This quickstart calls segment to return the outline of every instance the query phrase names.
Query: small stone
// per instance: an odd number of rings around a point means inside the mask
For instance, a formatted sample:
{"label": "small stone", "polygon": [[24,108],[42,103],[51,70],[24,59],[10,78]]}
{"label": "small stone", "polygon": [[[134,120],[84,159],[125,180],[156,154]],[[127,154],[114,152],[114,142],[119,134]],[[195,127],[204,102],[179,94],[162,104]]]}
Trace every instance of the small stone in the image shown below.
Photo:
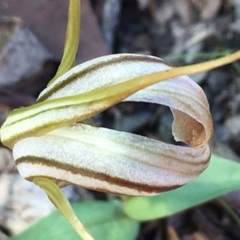
{"label": "small stone", "polygon": [[11,170],[9,169],[13,169],[14,165],[14,161],[11,153],[10,150],[9,150],[5,148],[1,147],[0,150],[0,173],[4,171],[5,172]]}
{"label": "small stone", "polygon": [[43,65],[45,61],[49,60],[51,56],[28,28],[24,26],[24,25],[20,19],[11,18],[4,21],[0,22],[0,39],[4,39],[0,43],[0,87],[9,86],[15,85],[20,79],[24,79],[34,75],[41,71]]}
{"label": "small stone", "polygon": [[0,200],[0,224],[14,234],[17,234],[28,228],[31,225],[41,218],[47,215],[55,209],[53,205],[47,197],[44,191],[31,182],[27,181],[21,177],[18,173],[14,173],[8,174],[4,173],[0,175],[0,191],[1,195]]}

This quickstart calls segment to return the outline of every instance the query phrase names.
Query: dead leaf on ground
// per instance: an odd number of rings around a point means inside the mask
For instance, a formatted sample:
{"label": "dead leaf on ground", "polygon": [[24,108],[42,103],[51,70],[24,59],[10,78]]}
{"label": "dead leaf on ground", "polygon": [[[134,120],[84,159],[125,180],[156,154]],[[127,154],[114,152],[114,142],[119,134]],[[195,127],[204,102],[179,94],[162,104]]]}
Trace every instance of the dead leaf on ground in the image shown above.
{"label": "dead leaf on ground", "polygon": [[[21,0],[21,4],[19,4],[19,0],[0,0],[0,15],[17,16],[28,24],[29,28],[35,33],[38,38],[44,45],[54,56],[58,61],[62,56],[67,20],[68,1],[61,1],[41,0],[36,4],[31,0]],[[82,3],[81,37],[81,41],[80,48],[77,55],[77,62],[79,63],[99,56],[106,55],[110,52],[103,39],[97,22],[90,5],[89,1],[85,0]]]}

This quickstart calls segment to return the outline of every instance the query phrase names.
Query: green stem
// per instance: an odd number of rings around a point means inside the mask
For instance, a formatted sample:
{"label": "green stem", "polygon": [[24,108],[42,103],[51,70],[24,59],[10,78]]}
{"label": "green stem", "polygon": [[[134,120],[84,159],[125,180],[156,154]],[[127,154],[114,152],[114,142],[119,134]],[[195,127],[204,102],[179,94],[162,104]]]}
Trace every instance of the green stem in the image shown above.
{"label": "green stem", "polygon": [[[224,51],[220,52],[199,52],[195,54],[192,55],[193,58],[198,59],[196,58],[212,59],[219,57],[226,56],[230,54],[228,51]],[[164,60],[170,62],[178,61],[183,60],[189,55],[187,54],[180,54],[178,55],[170,55],[163,57]],[[237,62],[233,62],[232,65],[238,74],[240,74],[240,67],[238,63]]]}
{"label": "green stem", "polygon": [[58,77],[62,75],[74,66],[75,62],[75,59],[79,43],[80,35],[80,0],[70,0],[68,12],[68,23],[67,27],[66,34],[64,49],[63,56],[60,65],[56,74],[52,80],[50,81],[48,85],[51,85]]}
{"label": "green stem", "polygon": [[239,227],[240,225],[240,219],[239,217],[227,203],[222,200],[218,199],[218,201],[222,207],[226,210],[229,215],[229,217],[230,215],[232,219],[236,222]]}
{"label": "green stem", "polygon": [[68,200],[56,183],[55,183],[51,180],[47,178],[41,177],[37,177],[33,179],[34,183],[44,190],[48,197],[55,206],[70,223],[77,232],[82,239],[85,240],[94,240],[94,239],[89,233],[84,226],[77,217],[74,212]]}
{"label": "green stem", "polygon": [[[193,58],[202,58],[211,59],[219,57],[225,56],[229,54],[227,51],[223,51],[221,52],[199,52],[195,54],[193,54]],[[181,54],[177,55],[169,55],[162,58],[166,61],[176,61],[183,60],[190,54]]]}

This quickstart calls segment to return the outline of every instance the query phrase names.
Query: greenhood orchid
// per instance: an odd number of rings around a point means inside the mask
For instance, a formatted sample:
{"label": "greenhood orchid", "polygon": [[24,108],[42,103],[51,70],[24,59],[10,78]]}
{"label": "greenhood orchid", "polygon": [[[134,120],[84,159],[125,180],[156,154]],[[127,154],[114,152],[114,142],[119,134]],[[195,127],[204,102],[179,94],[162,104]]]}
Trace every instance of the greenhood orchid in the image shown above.
{"label": "greenhood orchid", "polygon": [[[154,84],[143,89],[136,84],[136,79],[144,75],[158,72],[171,68],[160,59],[154,57],[130,54],[120,54],[101,57],[76,66],[60,77],[41,93],[36,104],[30,107],[14,111],[3,125],[1,132],[4,143],[13,148],[13,155],[21,175],[30,180],[37,176],[43,176],[62,182],[74,184],[101,191],[127,195],[144,195],[155,194],[178,187],[194,179],[207,167],[210,153],[207,143],[212,133],[212,123],[208,103],[204,94],[199,86],[186,76],[174,78],[170,80]],[[187,143],[191,147],[177,146],[129,133],[96,127],[83,123],[78,123],[112,106],[122,100],[127,101],[138,101],[162,104],[170,107],[174,116],[173,130],[174,138]]]}
{"label": "greenhood orchid", "polygon": [[[84,239],[92,239],[82,228],[71,211],[70,206],[58,187],[73,184],[100,191],[130,196],[145,195],[152,195],[182,186],[198,177],[208,165],[210,157],[208,142],[211,137],[213,128],[209,105],[203,90],[185,74],[190,74],[211,69],[232,62],[239,58],[239,52],[223,58],[205,63],[184,67],[173,68],[157,57],[134,54],[118,54],[106,56],[91,60],[72,68],[78,43],[79,20],[79,0],[70,0],[68,29],[63,60],[57,75],[42,92],[34,105],[14,110],[9,116],[1,129],[1,141],[12,150],[20,175],[42,187],[56,206],[73,225]],[[174,138],[187,144],[189,146],[176,146],[145,137],[95,126],[88,119],[122,101],[147,102],[169,106],[174,116],[173,128]]]}

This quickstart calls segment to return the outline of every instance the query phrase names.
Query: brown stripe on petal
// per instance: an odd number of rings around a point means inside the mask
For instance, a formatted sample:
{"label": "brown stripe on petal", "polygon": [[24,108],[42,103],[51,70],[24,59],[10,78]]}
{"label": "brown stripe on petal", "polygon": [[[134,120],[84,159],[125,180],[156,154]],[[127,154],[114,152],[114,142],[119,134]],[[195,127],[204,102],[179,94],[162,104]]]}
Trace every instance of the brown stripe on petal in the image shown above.
{"label": "brown stripe on petal", "polygon": [[[92,170],[75,167],[71,165],[65,163],[61,163],[54,160],[47,160],[44,158],[37,157],[33,156],[26,156],[20,158],[16,160],[16,164],[28,164],[28,163],[32,165],[44,165],[49,167],[54,168],[57,170],[59,169],[63,169],[64,171],[68,171],[75,175],[80,175],[84,177],[87,177],[99,180],[108,182],[110,184],[128,188],[128,189],[132,189],[136,190],[140,192],[153,193],[158,193],[174,189],[183,186],[178,184],[174,185],[156,186],[140,183],[135,182],[120,178],[111,176],[100,172],[96,172]],[[110,190],[105,190],[96,186],[96,188],[91,188],[98,191],[110,192],[108,191]],[[32,176],[26,178],[28,179],[32,179],[33,177],[44,176],[44,174],[40,174],[37,176]],[[48,178],[54,178],[54,179],[63,181],[63,179],[57,179],[52,176],[45,176]],[[81,183],[75,183],[75,182],[71,184],[76,184],[81,186]],[[118,194],[120,193],[115,193]]]}
{"label": "brown stripe on petal", "polygon": [[72,83],[83,77],[88,74],[91,74],[92,72],[104,67],[108,65],[124,62],[126,63],[129,62],[137,62],[142,61],[156,63],[163,63],[167,65],[163,60],[143,55],[134,55],[128,54],[130,55],[123,54],[125,55],[120,55],[116,58],[107,60],[93,64],[90,66],[84,69],[80,72],[74,74],[65,81],[60,82],[55,85],[54,88],[51,89],[37,99],[37,102],[41,102],[46,100],[47,99],[54,93],[67,85]]}
{"label": "brown stripe on petal", "polygon": [[[159,194],[163,192],[173,190],[182,186],[184,185],[180,185],[168,186],[169,187],[163,186],[152,186],[140,184],[135,184],[133,185],[131,181],[130,184],[125,185],[121,184],[121,185],[111,182],[109,183],[112,184],[113,187],[117,185],[121,187],[126,187],[126,188],[139,192],[142,196],[144,195],[140,193],[147,193],[147,195],[154,195]],[[132,194],[124,194],[117,191],[115,191],[111,189],[107,189],[96,186],[97,187],[87,187],[87,190],[88,189],[100,192],[109,193],[117,195],[126,196],[138,196],[140,195]],[[32,180],[37,177],[42,177],[50,179],[57,182],[63,182],[63,180],[55,177],[54,178],[43,174],[40,174],[38,175],[25,178],[30,181],[34,181]],[[68,185],[75,184],[81,187],[82,187],[86,188],[85,186],[81,185],[81,183],[69,182],[66,179],[65,182],[64,186],[63,184],[64,187]]]}
{"label": "brown stripe on petal", "polygon": [[[41,124],[43,125],[37,125],[37,126],[33,128],[29,128],[28,130],[23,131],[19,131],[13,135],[9,136],[8,137],[5,141],[5,145],[13,146],[16,142],[24,138],[22,137],[28,135],[28,137],[35,136],[39,136],[51,131],[57,128],[59,128],[66,125],[64,121],[57,118],[50,120],[47,122]],[[39,112],[33,114],[29,114],[29,116],[24,118],[24,120],[26,120],[37,116],[46,112],[52,111],[65,110],[70,109],[76,107],[80,107],[80,104],[76,105],[78,106],[73,105],[69,106],[65,106],[55,107],[56,108],[50,110],[48,109],[43,110]],[[86,119],[90,117],[92,117],[93,113],[91,111],[90,113],[86,113],[80,117],[76,118],[76,117],[72,118],[72,122],[69,123],[71,124],[75,123]],[[107,107],[103,108],[100,108],[95,110],[93,114],[97,114],[105,110]],[[22,118],[20,121],[18,120],[11,122],[5,126],[10,127],[15,124],[23,120]],[[89,102],[81,104],[82,106],[84,105],[85,109],[87,106],[92,104],[94,102]]]}

